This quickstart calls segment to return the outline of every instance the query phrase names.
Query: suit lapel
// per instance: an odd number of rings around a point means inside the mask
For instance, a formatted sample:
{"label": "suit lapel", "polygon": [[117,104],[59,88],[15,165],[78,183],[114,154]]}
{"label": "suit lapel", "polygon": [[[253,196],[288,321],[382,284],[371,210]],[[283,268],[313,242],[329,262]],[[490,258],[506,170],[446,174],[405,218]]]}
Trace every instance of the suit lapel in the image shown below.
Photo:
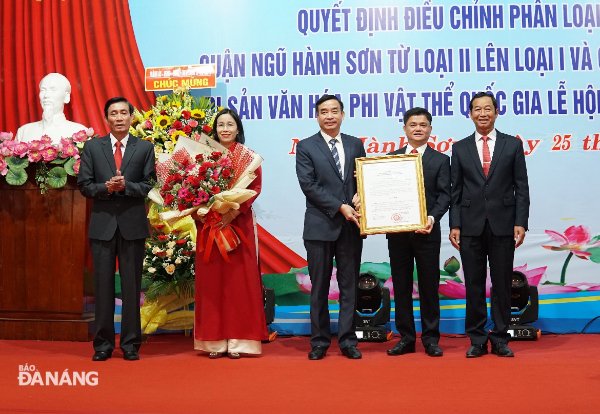
{"label": "suit lapel", "polygon": [[114,154],[112,148],[111,142],[110,135],[108,135],[100,139],[102,139],[102,149],[105,156],[108,164],[113,174],[116,175],[116,166],[114,158]]}
{"label": "suit lapel", "polygon": [[123,158],[121,168],[121,173],[123,174],[128,164],[136,150],[136,144],[138,143],[139,139],[131,135],[130,134],[128,139],[127,144]]}
{"label": "suit lapel", "polygon": [[427,166],[431,160],[433,155],[433,150],[427,145],[424,152],[422,156],[422,162],[423,170],[425,170],[425,166]]}
{"label": "suit lapel", "polygon": [[496,142],[494,146],[494,151],[491,162],[490,167],[488,174],[488,179],[493,173],[495,168],[498,163],[506,144],[503,134],[497,131],[496,138]]}
{"label": "suit lapel", "polygon": [[354,178],[354,167],[355,169],[354,160],[355,158],[351,148],[349,138],[343,139],[344,134],[340,134],[344,151],[345,164],[344,165],[344,174],[343,181],[346,181],[350,177]]}
{"label": "suit lapel", "polygon": [[[334,160],[329,146],[326,143],[324,138],[320,132],[315,136],[316,142],[316,146],[324,153],[335,173],[342,181],[342,177],[341,177]],[[344,150],[347,156],[346,150],[346,146],[344,146]],[[342,143],[344,142],[342,139]]]}

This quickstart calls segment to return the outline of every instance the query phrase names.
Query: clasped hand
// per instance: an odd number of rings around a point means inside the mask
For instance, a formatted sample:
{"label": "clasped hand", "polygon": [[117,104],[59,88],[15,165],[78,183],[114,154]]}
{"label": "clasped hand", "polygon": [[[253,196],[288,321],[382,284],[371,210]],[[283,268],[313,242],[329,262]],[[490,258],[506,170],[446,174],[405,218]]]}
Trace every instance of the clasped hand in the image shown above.
{"label": "clasped hand", "polygon": [[105,184],[109,193],[118,192],[125,190],[125,179],[120,170],[117,170],[115,176],[114,176],[109,180],[105,182]]}

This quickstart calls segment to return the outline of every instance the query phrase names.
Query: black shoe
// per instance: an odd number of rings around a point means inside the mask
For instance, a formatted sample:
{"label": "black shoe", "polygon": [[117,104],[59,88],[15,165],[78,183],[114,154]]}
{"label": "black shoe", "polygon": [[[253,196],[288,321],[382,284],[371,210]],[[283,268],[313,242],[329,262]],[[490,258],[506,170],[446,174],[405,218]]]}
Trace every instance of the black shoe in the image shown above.
{"label": "black shoe", "polygon": [[400,340],[392,349],[388,349],[387,352],[388,355],[393,356],[402,355],[410,353],[415,353],[415,342],[410,342],[402,340]]}
{"label": "black shoe", "polygon": [[492,344],[491,351],[494,354],[500,357],[514,357],[514,355],[513,351],[509,348],[507,344],[501,343],[496,345]]}
{"label": "black shoe", "polygon": [[140,359],[137,351],[125,351],[123,355],[123,359],[131,361],[138,360]]}
{"label": "black shoe", "polygon": [[93,356],[92,359],[94,361],[105,361],[111,357],[112,355],[112,353],[108,351],[96,351]]}
{"label": "black shoe", "polygon": [[468,350],[466,354],[467,359],[468,358],[476,358],[488,354],[487,345],[488,344],[483,344],[479,345],[475,344],[472,344]]}
{"label": "black shoe", "polygon": [[324,358],[326,354],[328,347],[324,346],[314,346],[308,354],[308,359],[311,360],[319,360]]}
{"label": "black shoe", "polygon": [[341,350],[342,354],[348,358],[351,359],[359,359],[363,358],[361,353],[356,346],[352,345],[340,349]]}
{"label": "black shoe", "polygon": [[429,344],[425,344],[425,351],[428,356],[435,357],[439,357],[443,356],[443,352],[442,349],[436,344],[433,343]]}

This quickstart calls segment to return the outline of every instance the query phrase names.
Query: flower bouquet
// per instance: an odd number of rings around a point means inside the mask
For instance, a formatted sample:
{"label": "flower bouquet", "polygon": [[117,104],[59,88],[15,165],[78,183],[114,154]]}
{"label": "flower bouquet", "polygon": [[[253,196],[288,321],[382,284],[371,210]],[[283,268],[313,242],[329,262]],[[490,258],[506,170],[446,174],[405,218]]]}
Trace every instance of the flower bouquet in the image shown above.
{"label": "flower bouquet", "polygon": [[180,137],[197,138],[201,133],[210,134],[212,130],[211,126],[215,116],[219,109],[209,98],[205,97],[196,98],[190,95],[189,90],[184,88],[178,88],[169,95],[157,96],[155,105],[149,110],[142,112],[136,109],[134,113],[134,118],[130,129],[130,133],[142,139],[150,141],[154,144],[155,152],[160,158],[161,154],[171,154],[175,147]]}
{"label": "flower bouquet", "polygon": [[157,164],[157,175],[159,186],[151,191],[149,196],[152,200],[167,209],[160,214],[161,219],[168,223],[186,216],[194,214],[200,217],[205,223],[201,234],[199,251],[204,251],[203,259],[207,261],[214,243],[223,257],[227,262],[227,252],[236,248],[245,238],[233,225],[221,226],[221,216],[231,210],[238,210],[241,204],[256,195],[255,191],[246,188],[255,177],[254,172],[262,162],[262,157],[241,145],[236,145],[232,153],[217,142],[203,135],[197,142],[186,138],[180,138],[170,158]]}
{"label": "flower bouquet", "polygon": [[43,195],[49,188],[61,188],[67,183],[67,176],[74,176],[78,174],[80,163],[80,155],[86,141],[92,137],[95,132],[91,128],[78,132],[67,138],[62,138],[58,145],[54,145],[49,137],[45,135],[38,140],[27,142],[17,142],[12,139],[12,134],[6,133],[0,133],[0,175],[4,176],[7,184],[17,186],[25,184],[28,178],[26,169],[31,163],[36,165],[35,179]]}

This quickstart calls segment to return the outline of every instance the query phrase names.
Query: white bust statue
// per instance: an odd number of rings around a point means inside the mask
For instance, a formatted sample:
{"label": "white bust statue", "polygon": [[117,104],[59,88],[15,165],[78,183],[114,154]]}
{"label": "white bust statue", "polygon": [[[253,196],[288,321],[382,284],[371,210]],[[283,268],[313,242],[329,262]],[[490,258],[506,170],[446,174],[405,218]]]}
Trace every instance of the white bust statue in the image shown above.
{"label": "white bust statue", "polygon": [[38,140],[44,135],[48,135],[52,140],[53,144],[58,144],[61,138],[70,137],[75,133],[82,130],[87,129],[85,126],[74,122],[68,121],[63,113],[64,105],[70,102],[71,85],[68,79],[64,75],[57,73],[49,73],[39,82],[39,98],[43,111],[42,120],[26,124],[20,127],[17,132],[16,141],[27,142]]}

